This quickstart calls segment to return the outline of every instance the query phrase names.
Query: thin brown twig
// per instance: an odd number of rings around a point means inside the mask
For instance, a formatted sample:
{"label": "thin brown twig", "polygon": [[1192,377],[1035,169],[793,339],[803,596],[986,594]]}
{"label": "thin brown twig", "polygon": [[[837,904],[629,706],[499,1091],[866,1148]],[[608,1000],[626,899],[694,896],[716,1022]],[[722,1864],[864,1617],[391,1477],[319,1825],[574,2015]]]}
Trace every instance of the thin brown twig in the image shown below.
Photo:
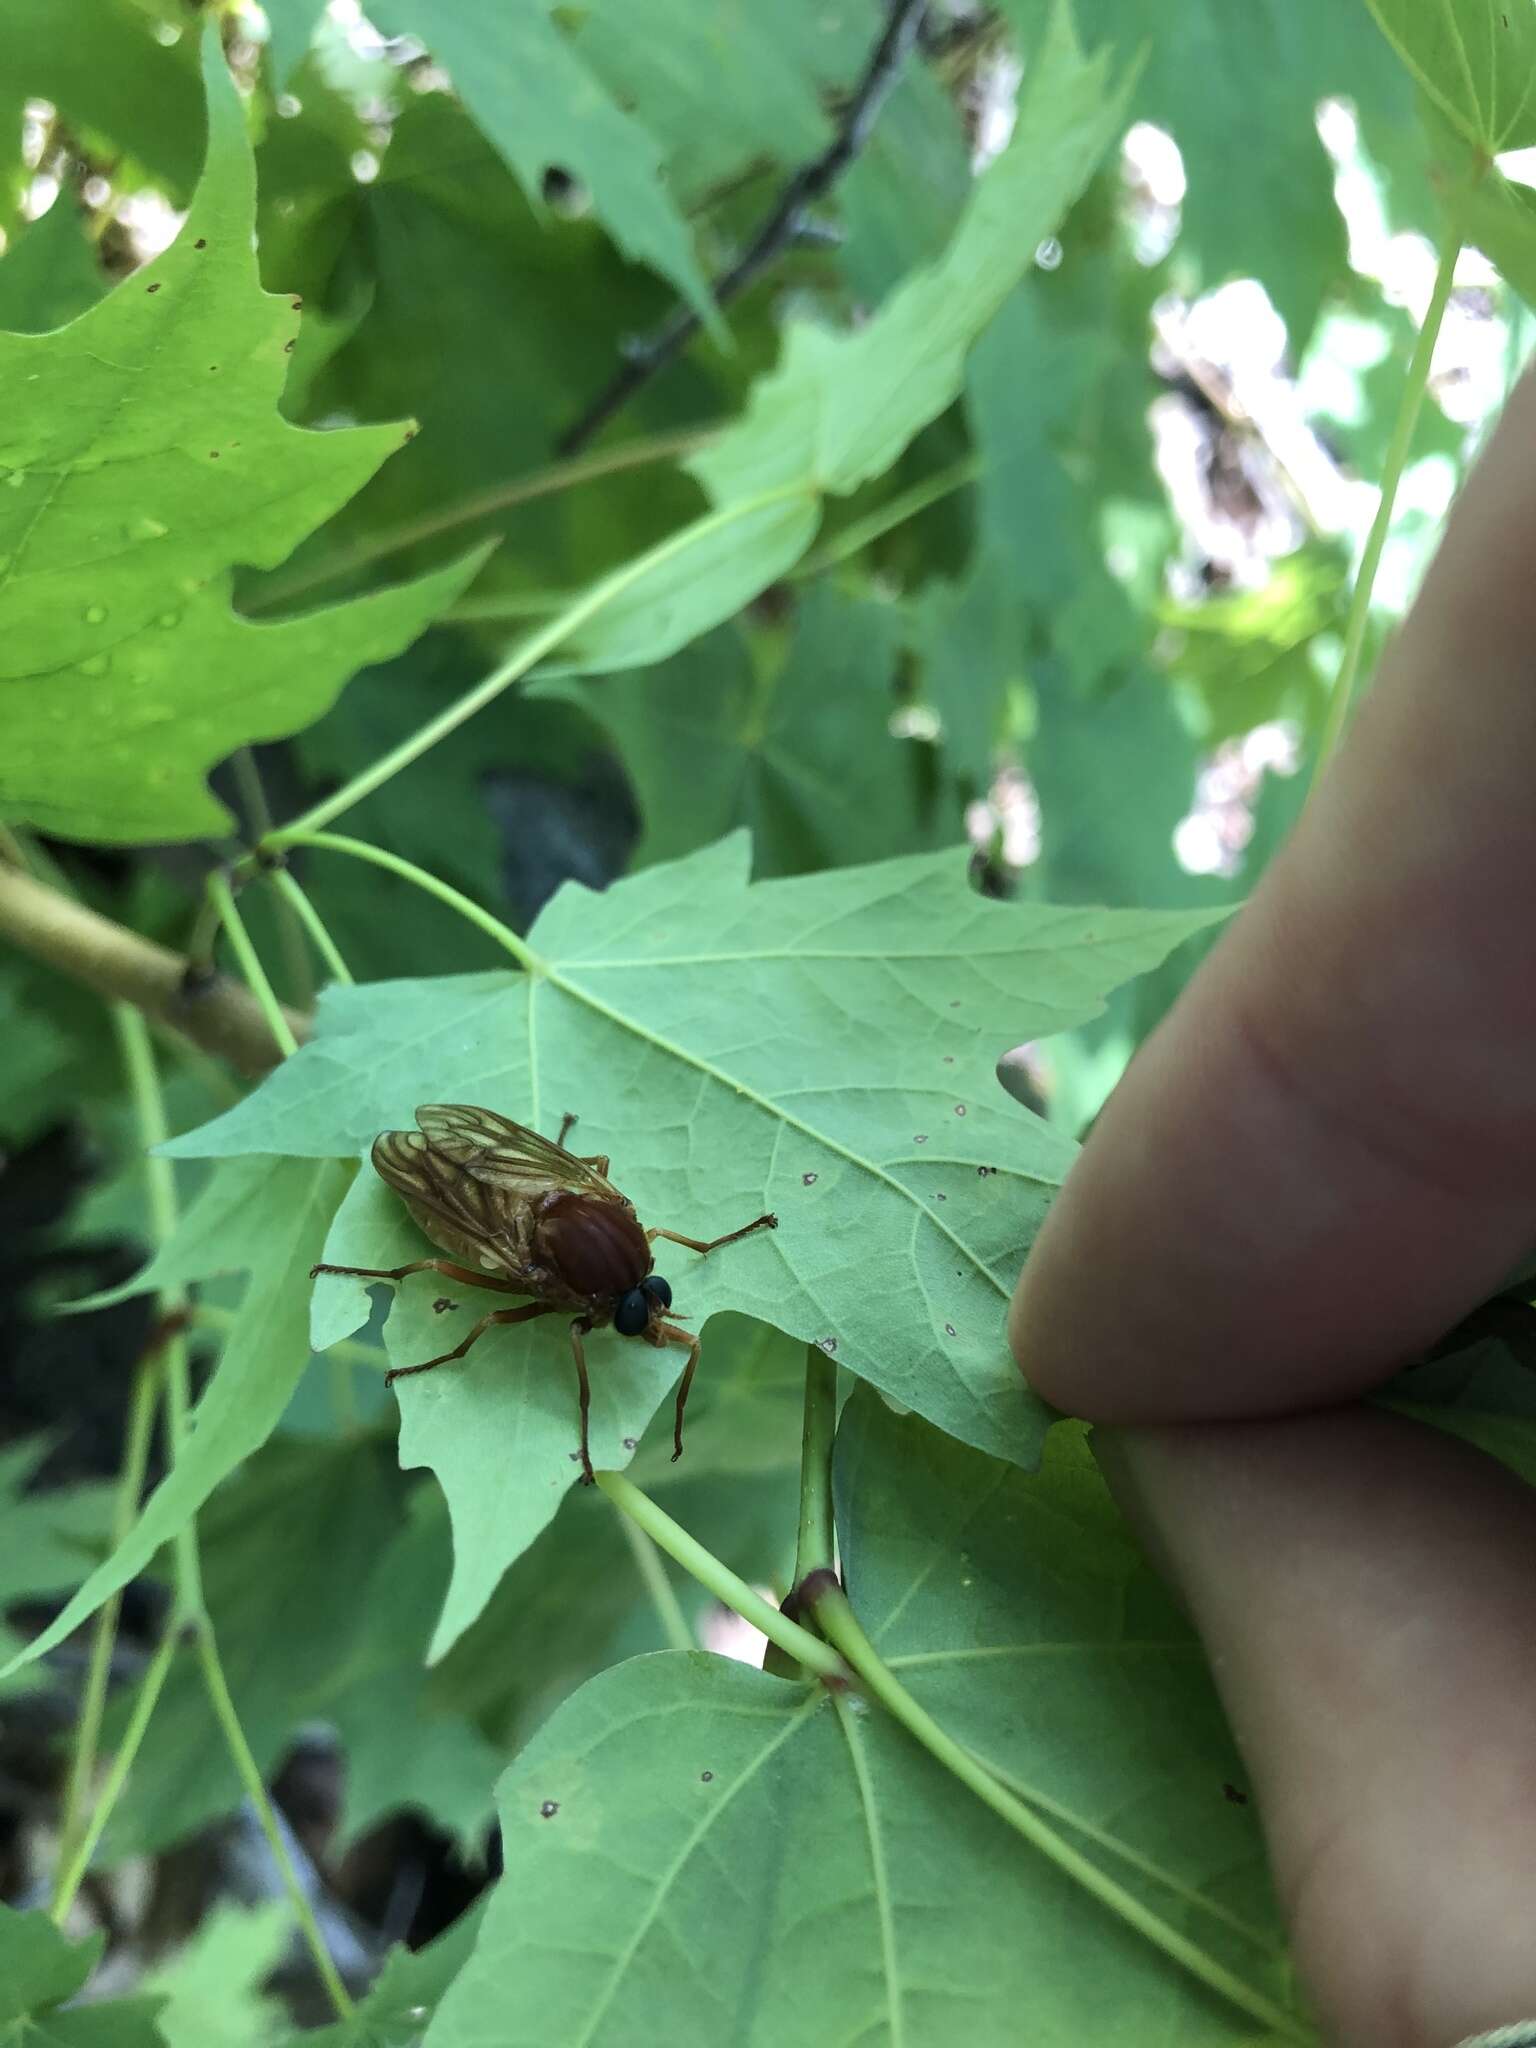
{"label": "thin brown twig", "polygon": [[[0,860],[0,937],[74,981],[106,997],[129,1002],[152,1022],[169,1028],[248,1075],[262,1074],[278,1062],[272,1032],[259,1006],[245,988],[221,975],[189,982],[188,959],[77,902],[4,860]],[[307,1035],[308,1018],[289,1011],[288,1021],[298,1039]]]}
{"label": "thin brown twig", "polygon": [[[792,244],[806,223],[808,208],[828,192],[866,143],[907,54],[917,37],[926,9],[926,0],[894,0],[883,30],[845,107],[832,141],[822,153],[791,176],[768,215],[741,256],[710,288],[715,304],[723,307],[737,297]],[[703,325],[698,312],[681,303],[650,337],[627,342],[618,372],[556,444],[556,453],[568,458],[586,445],[641,389],[677,357]]]}

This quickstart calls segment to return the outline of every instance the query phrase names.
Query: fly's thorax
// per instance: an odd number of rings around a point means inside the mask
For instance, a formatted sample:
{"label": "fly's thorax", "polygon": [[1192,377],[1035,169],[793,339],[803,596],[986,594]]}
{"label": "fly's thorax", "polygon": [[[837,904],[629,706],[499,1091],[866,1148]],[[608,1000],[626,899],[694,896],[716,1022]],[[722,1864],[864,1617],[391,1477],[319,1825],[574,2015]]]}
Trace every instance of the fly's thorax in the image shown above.
{"label": "fly's thorax", "polygon": [[549,1266],[572,1291],[591,1301],[609,1303],[638,1286],[651,1267],[650,1245],[631,1207],[585,1194],[563,1191],[541,1203],[534,1231],[534,1255]]}

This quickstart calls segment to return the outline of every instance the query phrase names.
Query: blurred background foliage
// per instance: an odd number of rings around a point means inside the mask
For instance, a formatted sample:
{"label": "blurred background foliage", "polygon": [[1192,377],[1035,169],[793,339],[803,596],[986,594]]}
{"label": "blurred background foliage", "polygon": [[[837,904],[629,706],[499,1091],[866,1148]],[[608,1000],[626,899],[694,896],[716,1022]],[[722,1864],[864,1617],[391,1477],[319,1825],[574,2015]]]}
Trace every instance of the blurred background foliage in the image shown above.
{"label": "blurred background foliage", "polygon": [[[1190,909],[1244,895],[1298,813],[1323,724],[1349,592],[1442,231],[1438,195],[1461,173],[1468,125],[1406,65],[1359,0],[1080,0],[1083,41],[1146,54],[1123,139],[973,350],[962,395],[883,476],[834,504],[810,556],[742,613],[666,660],[620,677],[549,676],[507,693],[349,815],[345,828],[424,865],[523,929],[564,879],[596,885],[749,825],[758,876],[799,873],[970,840],[981,887],[1039,900]],[[251,834],[342,782],[484,674],[531,621],[706,509],[681,461],[741,409],[790,315],[848,328],[945,246],[978,170],[998,154],[1047,11],[1044,0],[934,0],[872,135],[778,260],[578,450],[571,430],[679,301],[699,309],[792,173],[827,148],[883,22],[879,0],[600,0],[482,10],[471,0],[272,0],[218,10],[256,149],[262,279],[305,303],[284,409],[309,428],[414,418],[417,438],[279,570],[242,577],[238,603],[258,618],[375,587],[497,542],[471,588],[407,654],[354,680],[328,716],[215,783]],[[334,1356],[308,1375],[285,1429],[219,1498],[206,1523],[209,1597],[253,1746],[359,1955],[449,1926],[495,1865],[487,1777],[575,1684],[618,1654],[662,1640],[615,1518],[575,1496],[444,1665],[420,1672],[448,1539],[439,1495],[396,1470],[378,1371]],[[37,967],[0,953],[0,1328],[4,1606],[21,1628],[103,1543],[129,1365],[148,1336],[145,1303],[56,1323],[49,1304],[134,1271],[144,1254],[122,1086],[101,1007]],[[6,0],[0,16],[0,328],[40,334],[72,318],[172,240],[202,159],[197,6],[182,0]],[[1513,156],[1462,257],[1374,597],[1372,651],[1402,613],[1460,474],[1530,349],[1536,218]],[[147,1955],[221,1895],[250,1903],[274,1887],[197,1689],[174,1674],[90,1907]],[[682,1476],[657,1451],[648,1481],[729,1562],[760,1561],[791,1527],[800,1363],[792,1344],[742,1323],[702,1377]],[[359,979],[495,965],[492,949],[430,900],[336,862],[300,871]],[[77,1671],[66,1658],[7,1700],[0,1764],[0,1892],[30,1898]],[[253,2039],[281,1927],[213,1917],[169,1977],[171,2042]],[[1037,1059],[1045,1113],[1076,1136],[1195,961],[1190,947]],[[214,848],[52,849],[94,905],[180,947]],[[314,992],[291,934],[253,893],[252,927],[288,1001]],[[118,1653],[124,1714],[162,1593],[153,1577],[132,1590]],[[170,1084],[178,1126],[223,1107],[229,1084],[196,1061]],[[209,2033],[206,1982],[249,1986],[248,2032]]]}

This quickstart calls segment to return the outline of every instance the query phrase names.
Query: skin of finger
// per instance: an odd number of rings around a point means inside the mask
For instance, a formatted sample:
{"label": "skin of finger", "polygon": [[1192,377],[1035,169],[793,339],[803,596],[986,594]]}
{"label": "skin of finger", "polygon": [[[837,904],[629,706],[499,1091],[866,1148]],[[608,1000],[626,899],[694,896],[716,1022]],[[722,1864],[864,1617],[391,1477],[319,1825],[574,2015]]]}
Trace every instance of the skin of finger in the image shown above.
{"label": "skin of finger", "polygon": [[1036,1243],[1013,1306],[1010,1335],[1023,1372],[1046,1398],[1074,1413],[1124,1422],[1277,1412],[1350,1396],[1373,1384],[1502,1280],[1536,1238],[1530,1162],[1536,1143],[1536,657],[1536,383],[1524,382],[1466,488],[1410,620],[1292,841],[1107,1104]]}
{"label": "skin of finger", "polygon": [[1257,1793],[1298,1964],[1331,2048],[1443,2048],[1466,2034],[1536,2013],[1536,1952],[1529,1923],[1536,1871],[1536,1494],[1482,1455],[1427,1428],[1381,1411],[1355,1408],[1274,1422],[1095,1431],[1094,1444],[1115,1494],[1196,1620]]}

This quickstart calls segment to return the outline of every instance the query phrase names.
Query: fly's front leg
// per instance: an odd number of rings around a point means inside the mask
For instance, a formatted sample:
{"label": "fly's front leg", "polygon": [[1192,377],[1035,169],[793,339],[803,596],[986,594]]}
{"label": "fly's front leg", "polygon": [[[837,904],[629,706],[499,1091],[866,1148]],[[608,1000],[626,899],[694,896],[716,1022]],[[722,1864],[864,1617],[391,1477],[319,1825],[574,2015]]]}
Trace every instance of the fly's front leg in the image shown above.
{"label": "fly's front leg", "polygon": [[462,1358],[476,1341],[493,1325],[509,1325],[530,1321],[553,1311],[548,1304],[530,1303],[521,1308],[491,1311],[477,1321],[464,1340],[450,1351],[417,1365],[393,1369],[386,1373],[384,1384],[388,1385],[401,1378],[425,1372]]}
{"label": "fly's front leg", "polygon": [[662,1228],[651,1228],[646,1233],[647,1239],[653,1242],[658,1238],[674,1242],[702,1255],[764,1229],[777,1229],[778,1221],[776,1214],[766,1213],[745,1226],[709,1241],[702,1241]]}
{"label": "fly's front leg", "polygon": [[590,1388],[584,1354],[582,1338],[592,1327],[586,1317],[579,1316],[572,1320],[570,1335],[578,1379],[580,1422],[580,1459],[582,1467],[582,1484],[595,1485],[595,1476],[590,1458],[589,1427]]}
{"label": "fly's front leg", "polygon": [[682,1436],[684,1411],[700,1353],[700,1342],[698,1337],[671,1324],[663,1323],[659,1333],[666,1342],[686,1346],[689,1355],[679,1386],[675,1405],[673,1463],[682,1457],[683,1446]]}
{"label": "fly's front leg", "polygon": [[318,1263],[310,1268],[310,1278],[322,1274],[330,1274],[398,1282],[418,1272],[431,1271],[464,1285],[511,1293],[521,1293],[527,1291],[506,1280],[482,1271],[475,1271],[441,1258],[423,1258],[392,1269],[370,1269],[324,1263]]}

